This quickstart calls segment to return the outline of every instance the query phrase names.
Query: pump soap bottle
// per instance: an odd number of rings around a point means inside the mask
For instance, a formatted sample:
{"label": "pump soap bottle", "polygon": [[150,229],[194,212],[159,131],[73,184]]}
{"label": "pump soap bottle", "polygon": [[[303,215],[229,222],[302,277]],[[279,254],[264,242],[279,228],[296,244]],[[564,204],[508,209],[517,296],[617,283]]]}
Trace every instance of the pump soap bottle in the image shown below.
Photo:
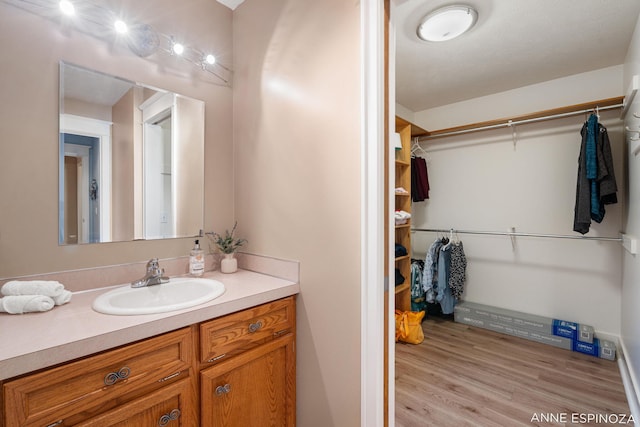
{"label": "pump soap bottle", "polygon": [[195,244],[194,248],[190,251],[189,266],[189,271],[192,276],[202,276],[204,272],[205,262],[204,251],[200,247],[199,240],[195,240]]}

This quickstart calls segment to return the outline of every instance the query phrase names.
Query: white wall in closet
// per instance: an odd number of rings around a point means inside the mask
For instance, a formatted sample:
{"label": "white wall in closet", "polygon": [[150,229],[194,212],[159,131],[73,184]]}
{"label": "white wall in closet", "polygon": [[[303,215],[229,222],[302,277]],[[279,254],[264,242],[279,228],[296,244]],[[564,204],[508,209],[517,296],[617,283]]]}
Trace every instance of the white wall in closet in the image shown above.
{"label": "white wall in closet", "polygon": [[[634,384],[636,394],[640,397],[640,259],[640,255],[632,255],[625,251],[623,257],[622,323],[621,339],[627,362]],[[640,238],[640,155],[636,156],[629,152],[628,157],[628,207],[624,216],[625,221],[624,228],[625,232]],[[640,17],[629,49],[624,70],[624,88],[629,87],[633,76],[640,74]],[[640,118],[634,117],[634,113],[640,115],[640,93],[631,105],[625,119],[625,125],[632,129],[640,129]],[[636,132],[627,134],[627,138],[638,136]]]}
{"label": "white wall in closet", "polygon": [[[432,140],[422,144],[426,148],[431,192],[429,201],[414,204],[412,221],[415,228],[453,228],[469,230],[509,231],[512,226],[521,232],[572,235],[574,209],[578,158],[581,140],[580,131],[586,115],[517,126],[515,142],[510,128],[506,128]],[[622,277],[622,248],[619,243],[518,237],[513,247],[510,237],[461,235],[468,261],[465,300],[592,325],[601,336],[617,337],[620,333],[620,316]],[[416,125],[433,130],[461,124],[506,117],[622,95],[622,65],[556,80],[423,112],[414,115]],[[623,153],[623,127],[619,110],[601,112],[601,123],[608,128],[614,158],[619,204],[608,206],[604,222],[592,225],[589,236],[618,236],[622,226],[625,177]],[[422,258],[435,235],[426,233],[413,233],[414,257]]]}

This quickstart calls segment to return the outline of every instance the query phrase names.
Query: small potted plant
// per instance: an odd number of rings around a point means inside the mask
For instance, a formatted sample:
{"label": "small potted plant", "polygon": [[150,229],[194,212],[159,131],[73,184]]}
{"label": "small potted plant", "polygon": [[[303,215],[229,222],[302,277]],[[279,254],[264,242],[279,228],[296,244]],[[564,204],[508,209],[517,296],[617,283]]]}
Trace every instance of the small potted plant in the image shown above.
{"label": "small potted plant", "polygon": [[224,258],[221,260],[220,271],[223,273],[234,273],[237,269],[237,260],[234,256],[235,252],[248,241],[243,238],[239,238],[233,237],[237,226],[237,221],[231,231],[226,230],[224,236],[221,235],[215,232],[209,232],[207,235],[211,242],[217,247],[220,252],[224,254]]}

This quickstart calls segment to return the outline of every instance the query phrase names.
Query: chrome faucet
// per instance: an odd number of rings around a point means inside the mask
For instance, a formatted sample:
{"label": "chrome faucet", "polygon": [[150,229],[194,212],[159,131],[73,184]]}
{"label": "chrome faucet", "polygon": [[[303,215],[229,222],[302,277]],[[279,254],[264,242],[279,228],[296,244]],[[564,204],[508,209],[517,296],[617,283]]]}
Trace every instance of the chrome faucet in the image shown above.
{"label": "chrome faucet", "polygon": [[169,278],[164,275],[164,269],[159,268],[159,263],[157,258],[153,258],[147,262],[147,271],[146,275],[142,278],[131,283],[131,288],[137,288],[151,286],[169,282]]}

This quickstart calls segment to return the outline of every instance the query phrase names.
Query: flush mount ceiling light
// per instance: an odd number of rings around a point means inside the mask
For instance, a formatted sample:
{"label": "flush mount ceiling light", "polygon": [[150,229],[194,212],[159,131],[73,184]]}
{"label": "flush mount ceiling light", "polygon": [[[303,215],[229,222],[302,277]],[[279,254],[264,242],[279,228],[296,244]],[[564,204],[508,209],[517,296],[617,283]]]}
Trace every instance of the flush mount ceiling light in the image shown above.
{"label": "flush mount ceiling light", "polygon": [[420,39],[427,41],[443,41],[450,40],[459,36],[471,29],[476,22],[478,15],[476,10],[469,6],[461,5],[454,5],[441,8],[429,13],[421,22],[417,29],[417,34]]}

